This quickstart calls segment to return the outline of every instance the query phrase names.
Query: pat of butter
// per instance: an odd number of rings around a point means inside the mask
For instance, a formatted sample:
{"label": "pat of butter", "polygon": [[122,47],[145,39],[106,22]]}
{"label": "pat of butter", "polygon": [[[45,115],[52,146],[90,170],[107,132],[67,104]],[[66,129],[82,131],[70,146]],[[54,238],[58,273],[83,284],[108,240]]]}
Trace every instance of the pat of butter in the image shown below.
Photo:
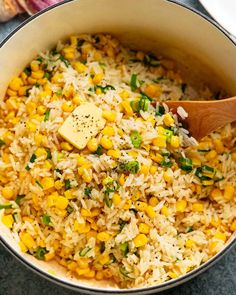
{"label": "pat of butter", "polygon": [[105,124],[105,120],[102,116],[102,110],[97,107],[91,103],[86,103],[77,107],[65,121],[62,126],[58,129],[60,135],[66,140],[76,147],[76,148],[81,149],[85,148],[89,140],[93,137],[97,135],[100,130],[104,128]]}

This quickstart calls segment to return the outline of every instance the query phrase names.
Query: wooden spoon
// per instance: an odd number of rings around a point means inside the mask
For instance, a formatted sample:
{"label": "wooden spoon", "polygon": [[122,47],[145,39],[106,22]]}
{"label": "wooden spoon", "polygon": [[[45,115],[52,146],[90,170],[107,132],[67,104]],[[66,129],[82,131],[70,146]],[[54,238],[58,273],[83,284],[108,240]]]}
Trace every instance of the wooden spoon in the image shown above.
{"label": "wooden spoon", "polygon": [[171,111],[175,112],[179,106],[183,107],[186,112],[188,113],[188,117],[183,121],[187,123],[187,128],[192,136],[198,140],[221,127],[236,120],[236,97],[226,99],[207,101],[165,101],[165,105],[166,103]]}

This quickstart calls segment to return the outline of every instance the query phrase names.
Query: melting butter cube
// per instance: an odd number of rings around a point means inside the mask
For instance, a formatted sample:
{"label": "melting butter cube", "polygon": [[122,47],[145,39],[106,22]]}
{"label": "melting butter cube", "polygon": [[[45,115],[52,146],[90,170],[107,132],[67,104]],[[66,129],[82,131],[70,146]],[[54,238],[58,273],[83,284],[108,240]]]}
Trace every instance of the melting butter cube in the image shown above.
{"label": "melting butter cube", "polygon": [[93,137],[97,135],[99,131],[103,129],[105,125],[105,120],[102,116],[102,110],[97,107],[91,103],[86,103],[77,107],[65,121],[59,129],[59,134],[66,140],[76,147],[76,148],[81,149],[85,148],[89,140]]}

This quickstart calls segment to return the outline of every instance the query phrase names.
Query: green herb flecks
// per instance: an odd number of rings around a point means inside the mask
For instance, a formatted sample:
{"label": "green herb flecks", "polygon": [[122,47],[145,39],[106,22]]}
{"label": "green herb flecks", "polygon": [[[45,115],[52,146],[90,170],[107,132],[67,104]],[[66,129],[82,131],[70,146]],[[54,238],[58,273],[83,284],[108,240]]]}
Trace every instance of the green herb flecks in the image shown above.
{"label": "green herb flecks", "polygon": [[34,163],[37,158],[38,157],[34,154],[33,153],[30,159],[30,163]]}
{"label": "green herb flecks", "polygon": [[87,256],[86,255],[87,253],[93,249],[90,247],[86,247],[80,251],[79,254],[81,257]]}
{"label": "green herb flecks", "polygon": [[163,157],[165,158],[160,162],[162,163],[160,163],[162,167],[168,168],[172,167],[173,163],[174,162],[170,161],[172,160],[167,157]]}
{"label": "green herb flecks", "polygon": [[153,54],[146,54],[144,57],[144,65],[149,66],[156,67],[160,66],[161,63],[160,62]]}
{"label": "green herb flecks", "polygon": [[110,196],[110,195],[109,191],[105,191],[104,194],[104,200],[103,198],[104,202],[108,208],[111,208],[112,204],[112,202],[109,196]]}
{"label": "green herb flecks", "polygon": [[3,209],[11,209],[12,208],[12,204],[0,204],[0,210]]}
{"label": "green herb flecks", "polygon": [[132,91],[134,91],[139,87],[138,83],[137,74],[132,74],[130,82],[130,86]]}
{"label": "green herb flecks", "polygon": [[74,211],[74,208],[70,205],[69,204],[66,208],[67,213],[70,214]]}
{"label": "green herb flecks", "polygon": [[119,220],[120,232],[121,232],[125,226],[127,223],[128,225],[128,222],[121,219]]}
{"label": "green herb flecks", "polygon": [[37,180],[36,183],[41,189],[44,189],[41,183]]}
{"label": "green herb flecks", "polygon": [[102,93],[106,94],[108,92],[106,91],[112,90],[116,90],[114,86],[110,85],[103,86],[99,85],[97,85],[94,87],[94,91],[96,91],[96,89],[100,89]]}
{"label": "green herb flecks", "polygon": [[46,149],[47,155],[46,160],[51,160],[52,159],[52,155],[50,149]]}
{"label": "green herb flecks", "polygon": [[97,150],[93,153],[98,156],[102,155],[103,151],[102,145],[99,144]]}
{"label": "green herb flecks", "polygon": [[47,109],[44,116],[44,122],[48,121],[50,116],[50,109]]}
{"label": "green herb flecks", "polygon": [[129,252],[129,247],[128,242],[123,242],[125,243],[120,244],[120,250],[123,256],[126,257]]}
{"label": "green herb flecks", "polygon": [[42,216],[42,221],[44,225],[49,225],[51,221],[51,219],[49,215],[45,214]]}
{"label": "green herb flecks", "polygon": [[25,196],[25,194],[21,194],[23,195],[17,195],[16,200],[15,198],[15,202],[19,207],[20,205],[22,200]]}
{"label": "green herb flecks", "polygon": [[64,63],[66,67],[69,67],[70,66],[70,62],[63,56],[61,54],[59,59]]}
{"label": "green herb flecks", "polygon": [[30,67],[26,67],[24,70],[24,73],[28,76],[30,76],[32,71]]}
{"label": "green herb flecks", "polygon": [[124,266],[122,266],[124,265],[120,266],[119,270],[122,275],[127,278],[131,279],[132,278],[128,275],[131,274],[126,270]]}
{"label": "green herb flecks", "polygon": [[131,136],[130,135],[131,141],[132,143],[135,148],[140,148],[142,142],[142,138],[139,132],[137,131],[132,131]]}
{"label": "green herb flecks", "polygon": [[139,170],[139,162],[134,160],[135,161],[130,161],[126,163],[121,163],[119,166],[119,167],[121,171],[133,174],[136,174]]}
{"label": "green herb flecks", "polygon": [[71,183],[69,179],[66,179],[64,183],[65,183],[65,190],[69,190],[71,187]]}
{"label": "green herb flecks", "polygon": [[86,187],[84,190],[84,195],[88,197],[92,196],[91,195],[92,189],[91,187]]}
{"label": "green herb flecks", "polygon": [[145,97],[142,96],[138,103],[138,107],[139,111],[141,110],[146,112],[147,111],[148,111],[150,103],[149,99]]}
{"label": "green herb flecks", "polygon": [[5,143],[1,138],[0,141],[0,148],[5,145]]}
{"label": "green herb flecks", "polygon": [[45,260],[45,254],[46,254],[49,252],[45,249],[47,248],[39,247],[36,249],[36,251],[34,255],[38,260]]}

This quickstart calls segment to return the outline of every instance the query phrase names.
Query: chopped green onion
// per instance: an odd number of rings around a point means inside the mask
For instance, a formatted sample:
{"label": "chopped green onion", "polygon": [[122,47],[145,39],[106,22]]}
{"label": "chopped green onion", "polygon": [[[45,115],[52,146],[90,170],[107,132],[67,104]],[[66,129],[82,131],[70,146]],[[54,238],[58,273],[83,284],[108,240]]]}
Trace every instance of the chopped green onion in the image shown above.
{"label": "chopped green onion", "polygon": [[74,211],[74,208],[72,206],[68,205],[66,208],[67,213],[70,214]]}
{"label": "chopped green onion", "polygon": [[104,94],[109,90],[116,90],[114,86],[110,85],[103,86],[99,85],[97,85],[94,87],[94,91],[96,91],[96,89],[101,89],[102,93],[104,93]]}
{"label": "chopped green onion", "polygon": [[153,54],[148,54],[144,56],[144,65],[149,66],[156,67],[160,66],[160,61],[158,60],[157,59]]}
{"label": "chopped green onion", "polygon": [[43,58],[42,57],[38,57],[37,60],[38,62],[39,60],[40,65],[43,61]]}
{"label": "chopped green onion", "polygon": [[30,67],[26,67],[24,70],[24,73],[28,76],[30,76],[32,71]]}
{"label": "chopped green onion", "polygon": [[54,170],[61,175],[62,175],[62,170],[61,170],[57,168]]}
{"label": "chopped green onion", "polygon": [[165,113],[165,109],[163,105],[161,104],[159,104],[156,109],[156,111],[155,115],[158,116],[163,116]]}
{"label": "chopped green onion", "polygon": [[148,111],[149,106],[150,102],[148,98],[141,97],[141,99],[139,101],[138,106],[139,110],[146,111]]}
{"label": "chopped green onion", "polygon": [[188,172],[192,171],[193,167],[192,160],[189,158],[185,157],[181,157],[180,160],[180,165],[181,163],[180,167],[183,171],[187,171]]}
{"label": "chopped green onion", "polygon": [[106,190],[109,194],[110,192],[114,192],[118,191],[118,190],[120,186],[118,182],[114,180],[113,180],[109,182],[105,185],[106,188]]}
{"label": "chopped green onion", "polygon": [[49,252],[46,250],[47,249],[39,246],[36,250],[35,254],[34,256],[39,260],[44,260],[45,258],[45,254]]}
{"label": "chopped green onion", "polygon": [[131,101],[130,103],[131,109],[132,107],[133,112],[138,112],[140,110],[139,107],[139,101],[135,100],[137,101]]}
{"label": "chopped green onion", "polygon": [[31,168],[30,168],[28,164],[25,168],[28,172]]}
{"label": "chopped green onion", "polygon": [[43,188],[42,184],[38,181],[36,181],[36,183],[39,187],[43,189]]}
{"label": "chopped green onion", "polygon": [[209,149],[199,149],[196,151],[201,152],[209,152],[211,150]]}
{"label": "chopped green onion", "polygon": [[33,153],[30,159],[30,163],[34,163],[37,158],[38,157],[34,154]]}
{"label": "chopped green onion", "polygon": [[42,216],[42,220],[43,224],[48,225],[50,224],[51,220],[50,216],[45,214]]}
{"label": "chopped green onion", "polygon": [[160,163],[162,167],[164,167],[168,168],[172,167],[173,163],[172,162],[169,158],[165,158],[160,162],[162,163]]}
{"label": "chopped green onion", "polygon": [[84,190],[84,195],[89,197],[91,195],[92,189],[91,187],[86,187]]}
{"label": "chopped green onion", "polygon": [[86,247],[80,251],[79,254],[82,258],[83,257],[91,250],[93,249],[90,247]]}
{"label": "chopped green onion", "polygon": [[112,204],[112,202],[110,198],[109,197],[109,193],[110,195],[109,191],[105,191],[104,194],[104,202],[108,208],[111,208]]}
{"label": "chopped green onion", "polygon": [[120,169],[125,172],[130,172],[128,173],[136,174],[138,172],[139,168],[139,162],[137,161],[132,161],[125,163],[121,163],[120,165]]}
{"label": "chopped green onion", "polygon": [[4,144],[5,146],[5,142],[4,141],[0,139],[0,149]]}
{"label": "chopped green onion", "polygon": [[45,72],[44,77],[48,79],[48,81],[51,77],[51,74],[47,72]]}
{"label": "chopped green onion", "polygon": [[189,227],[188,227],[186,232],[188,233],[193,231],[193,227],[191,226]]}
{"label": "chopped green onion", "polygon": [[12,204],[0,204],[0,210],[3,209],[11,209],[12,208]]}
{"label": "chopped green onion", "polygon": [[153,101],[153,99],[146,94],[142,92],[141,93],[141,97],[149,100],[149,101]]}
{"label": "chopped green onion", "polygon": [[25,194],[21,194],[23,195],[17,195],[16,200],[15,198],[15,202],[19,207],[21,202],[21,201],[25,196]]}
{"label": "chopped green onion", "polygon": [[125,243],[120,244],[120,248],[122,255],[126,257],[129,251],[129,247],[128,242],[123,242]]}
{"label": "chopped green onion", "polygon": [[142,138],[139,132],[137,131],[132,131],[131,136],[130,135],[131,141],[132,143],[135,148],[140,148],[142,142]]}
{"label": "chopped green onion", "polygon": [[125,226],[128,222],[123,220],[119,220],[120,229],[120,233],[122,231]]}
{"label": "chopped green onion", "polygon": [[215,168],[214,168],[206,165],[202,166],[202,171],[201,169],[203,176],[207,176],[208,177],[213,178],[216,172]]}
{"label": "chopped green onion", "polygon": [[138,74],[132,74],[130,82],[131,90],[134,91],[138,88],[137,82],[138,84],[137,75]]}
{"label": "chopped green onion", "polygon": [[121,274],[125,277],[130,278],[129,276],[129,272],[127,272],[127,271],[123,265],[121,266],[120,266],[119,270]]}
{"label": "chopped green onion", "polygon": [[70,63],[66,58],[65,60],[65,57],[61,55],[60,56],[59,60],[60,59],[63,63],[64,61],[65,66],[68,67],[69,67]]}
{"label": "chopped green onion", "polygon": [[52,159],[52,155],[50,149],[46,149],[47,155],[46,160],[51,159]]}
{"label": "chopped green onion", "polygon": [[115,262],[116,262],[117,259],[116,258],[113,253],[110,253],[109,256],[111,260],[110,263],[111,264]]}
{"label": "chopped green onion", "polygon": [[103,151],[102,145],[99,144],[97,150],[93,153],[99,156],[102,155]]}
{"label": "chopped green onion", "polygon": [[66,179],[65,182],[65,190],[69,190],[71,188],[71,184],[69,179]]}
{"label": "chopped green onion", "polygon": [[166,139],[169,144],[171,141],[171,137],[172,137],[174,132],[171,130],[165,129],[164,134],[166,135],[167,139]]}
{"label": "chopped green onion", "polygon": [[50,109],[47,109],[44,116],[44,122],[48,121],[49,119],[50,113]]}

